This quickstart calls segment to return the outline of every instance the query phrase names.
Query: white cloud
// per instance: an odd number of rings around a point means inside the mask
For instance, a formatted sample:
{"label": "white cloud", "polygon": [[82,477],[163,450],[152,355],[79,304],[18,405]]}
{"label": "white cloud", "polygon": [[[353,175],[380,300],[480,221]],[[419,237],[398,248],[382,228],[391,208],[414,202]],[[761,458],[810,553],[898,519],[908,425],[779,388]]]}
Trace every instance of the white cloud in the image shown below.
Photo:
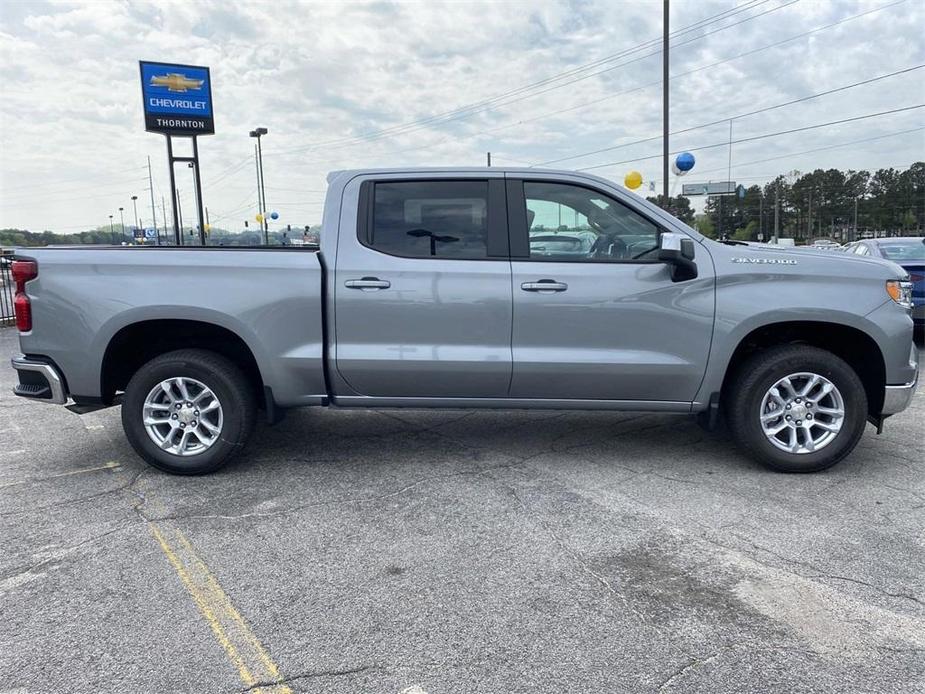
{"label": "white cloud", "polygon": [[[121,206],[131,209],[130,195],[139,195],[143,220],[150,218],[144,157],[152,156],[157,203],[168,189],[164,138],[143,132],[137,61],[143,59],[211,65],[217,134],[200,140],[206,203],[219,224],[235,227],[254,213],[255,185],[250,128],[266,125],[265,162],[269,205],[291,224],[318,223],[325,174],[329,169],[400,164],[481,164],[490,149],[499,165],[546,161],[658,135],[661,127],[660,59],[657,42],[647,50],[600,64],[601,74],[554,89],[542,85],[494,105],[426,123],[415,123],[628,50],[661,35],[661,3],[547,2],[302,3],[298,2],[89,2],[4,4],[0,12],[0,226],[76,231],[102,223]],[[672,74],[689,73],[672,81],[672,130],[710,122],[925,62],[925,4],[912,0],[900,4],[804,0],[775,11],[787,0],[751,1],[751,9],[680,36],[672,53]],[[925,156],[924,131],[762,164],[737,164],[924,126],[921,110],[734,146],[732,176],[750,180],[795,168],[903,166]],[[925,95],[925,69],[734,122],[734,137],[745,137],[919,103]],[[731,0],[673,4],[672,26],[679,29],[735,7]],[[656,154],[661,144],[653,142],[562,162],[561,166],[580,167]],[[724,147],[700,150],[692,177],[725,177],[728,153]],[[701,147],[727,139],[727,123],[673,138],[672,149]],[[708,69],[698,69],[879,7],[880,11]],[[651,180],[660,177],[660,161],[651,159],[599,170],[619,180],[632,167]],[[182,199],[191,211],[189,174],[178,169]],[[763,12],[768,14],[707,36],[703,34]]]}

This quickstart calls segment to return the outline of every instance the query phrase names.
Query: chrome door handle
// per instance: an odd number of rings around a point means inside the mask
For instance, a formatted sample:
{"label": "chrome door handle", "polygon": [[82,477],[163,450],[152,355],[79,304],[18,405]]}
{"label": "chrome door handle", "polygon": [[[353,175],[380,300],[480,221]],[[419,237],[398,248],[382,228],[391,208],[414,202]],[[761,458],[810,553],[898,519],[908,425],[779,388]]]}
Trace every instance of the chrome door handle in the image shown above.
{"label": "chrome door handle", "polygon": [[361,279],[357,279],[345,280],[344,286],[348,288],[360,289],[366,291],[370,291],[390,288],[391,285],[389,281],[385,280],[381,280],[375,277],[365,277]]}
{"label": "chrome door handle", "polygon": [[536,282],[525,282],[521,284],[521,289],[525,291],[542,292],[562,292],[568,290],[568,284],[549,279],[544,279]]}

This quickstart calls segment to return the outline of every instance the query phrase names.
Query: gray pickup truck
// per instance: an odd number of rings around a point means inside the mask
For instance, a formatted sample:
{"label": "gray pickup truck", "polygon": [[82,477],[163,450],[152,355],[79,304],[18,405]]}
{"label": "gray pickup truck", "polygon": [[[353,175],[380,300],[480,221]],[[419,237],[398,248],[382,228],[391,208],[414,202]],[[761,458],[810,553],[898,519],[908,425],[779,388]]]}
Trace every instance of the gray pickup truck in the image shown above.
{"label": "gray pickup truck", "polygon": [[319,248],[162,247],[22,249],[14,264],[21,351],[12,362],[20,377],[16,395],[87,411],[121,402],[124,431],[138,454],[158,469],[187,475],[214,471],[244,448],[259,414],[277,422],[287,408],[310,406],[377,408],[542,408],[661,412],[696,415],[710,429],[722,412],[736,441],[771,469],[795,472],[818,471],[850,454],[869,422],[877,427],[909,404],[917,381],[917,352],[913,344],[911,285],[906,271],[889,261],[820,251],[723,244],[705,238],[664,211],[602,178],[571,172],[530,169],[463,168],[340,171],[330,175]]}

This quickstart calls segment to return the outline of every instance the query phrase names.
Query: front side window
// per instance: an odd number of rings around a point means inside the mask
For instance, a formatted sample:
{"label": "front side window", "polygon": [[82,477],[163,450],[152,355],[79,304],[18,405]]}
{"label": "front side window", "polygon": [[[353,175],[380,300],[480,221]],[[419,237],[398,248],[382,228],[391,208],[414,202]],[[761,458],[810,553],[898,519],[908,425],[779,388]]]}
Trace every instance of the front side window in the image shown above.
{"label": "front side window", "polygon": [[594,190],[574,185],[555,183],[524,181],[524,194],[526,201],[530,260],[630,262],[655,259],[659,244],[659,227],[619,202]]}
{"label": "front side window", "polygon": [[375,183],[372,222],[368,231],[367,244],[376,250],[393,255],[417,258],[478,259],[488,258],[488,181],[401,181],[397,182],[379,182]]}

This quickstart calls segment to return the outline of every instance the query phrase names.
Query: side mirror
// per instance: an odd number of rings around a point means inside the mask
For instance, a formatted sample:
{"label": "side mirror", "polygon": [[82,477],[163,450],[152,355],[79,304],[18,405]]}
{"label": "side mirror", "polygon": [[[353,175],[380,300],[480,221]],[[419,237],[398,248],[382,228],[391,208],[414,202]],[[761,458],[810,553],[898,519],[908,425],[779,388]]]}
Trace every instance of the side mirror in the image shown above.
{"label": "side mirror", "polygon": [[664,232],[660,235],[659,244],[658,259],[671,266],[671,280],[677,282],[696,278],[698,274],[695,258],[695,246],[693,240],[683,234],[671,232]]}

